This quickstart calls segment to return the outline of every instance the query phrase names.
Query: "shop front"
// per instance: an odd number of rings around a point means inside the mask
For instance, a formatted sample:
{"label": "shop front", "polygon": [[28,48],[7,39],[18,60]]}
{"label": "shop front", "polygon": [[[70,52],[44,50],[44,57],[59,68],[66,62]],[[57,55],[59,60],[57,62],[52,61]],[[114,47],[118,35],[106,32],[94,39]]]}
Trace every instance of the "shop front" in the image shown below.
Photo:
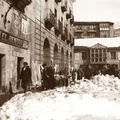
{"label": "shop front", "polygon": [[10,82],[14,90],[19,90],[20,86],[20,83],[16,81],[19,79],[19,78],[22,66],[23,66],[23,62],[25,61],[29,63],[30,65],[30,57],[29,42],[23,39],[22,39],[10,34],[11,33],[5,32],[7,31],[0,30],[0,93],[4,93],[8,91],[9,91],[10,86]]}

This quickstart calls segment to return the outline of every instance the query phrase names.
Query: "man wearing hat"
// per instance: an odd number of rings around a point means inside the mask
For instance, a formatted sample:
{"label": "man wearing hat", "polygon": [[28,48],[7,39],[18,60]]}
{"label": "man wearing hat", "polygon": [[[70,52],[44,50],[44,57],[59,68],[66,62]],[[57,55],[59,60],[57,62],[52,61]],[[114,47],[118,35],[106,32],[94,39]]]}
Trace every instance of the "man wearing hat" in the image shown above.
{"label": "man wearing hat", "polygon": [[21,69],[20,79],[22,79],[22,87],[24,90],[24,94],[27,90],[28,86],[31,81],[31,69],[29,67],[27,62],[24,62],[23,65],[22,71]]}

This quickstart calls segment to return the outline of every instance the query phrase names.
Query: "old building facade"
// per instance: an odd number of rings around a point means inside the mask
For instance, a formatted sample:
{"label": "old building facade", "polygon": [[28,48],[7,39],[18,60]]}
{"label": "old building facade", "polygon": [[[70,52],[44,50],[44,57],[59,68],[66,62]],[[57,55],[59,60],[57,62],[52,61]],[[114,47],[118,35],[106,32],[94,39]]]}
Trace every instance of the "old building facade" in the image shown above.
{"label": "old building facade", "polygon": [[117,68],[120,69],[120,49],[119,45],[118,47],[108,47],[103,45],[99,43],[96,44],[90,47],[80,46],[75,46],[74,51],[74,66],[77,70],[78,69],[80,65],[86,65],[90,64],[94,67],[95,66],[99,66],[101,69],[105,64],[109,64],[113,65],[112,64],[116,65]]}
{"label": "old building facade", "polygon": [[100,38],[113,37],[114,35],[114,23],[110,22],[74,22],[74,24],[75,34],[74,34],[76,39],[83,38]]}
{"label": "old building facade", "polygon": [[116,28],[118,29],[114,29],[114,37],[120,37],[120,28]]}
{"label": "old building facade", "polygon": [[53,64],[58,64],[59,66],[59,70],[68,67],[68,68],[72,65],[73,53],[74,38],[73,33],[73,23],[74,19],[73,12],[73,4],[74,0],[18,0],[20,1],[13,0],[1,0],[0,3],[0,92],[6,92],[9,88],[9,82],[10,82],[14,83],[14,85],[17,90],[18,85],[16,84],[17,80],[19,77],[21,68],[24,61],[28,62],[31,68],[33,68],[32,67],[34,63],[39,64],[48,63],[48,65],[51,61]]}

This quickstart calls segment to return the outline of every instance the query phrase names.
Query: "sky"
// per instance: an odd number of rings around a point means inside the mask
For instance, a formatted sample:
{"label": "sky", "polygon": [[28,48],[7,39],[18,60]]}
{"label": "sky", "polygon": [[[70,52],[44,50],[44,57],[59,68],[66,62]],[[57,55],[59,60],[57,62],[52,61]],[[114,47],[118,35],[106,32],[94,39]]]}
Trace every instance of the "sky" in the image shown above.
{"label": "sky", "polygon": [[76,0],[76,3],[75,1],[73,11],[74,13],[75,21],[108,21],[116,23],[114,25],[115,29],[116,28],[120,27],[120,0]]}
{"label": "sky", "polygon": [[94,38],[82,39],[78,40],[80,39],[75,39],[75,46],[85,46],[90,47],[98,43],[99,43],[105,46],[110,47],[119,47],[120,45],[120,37],[117,37],[113,38]]}

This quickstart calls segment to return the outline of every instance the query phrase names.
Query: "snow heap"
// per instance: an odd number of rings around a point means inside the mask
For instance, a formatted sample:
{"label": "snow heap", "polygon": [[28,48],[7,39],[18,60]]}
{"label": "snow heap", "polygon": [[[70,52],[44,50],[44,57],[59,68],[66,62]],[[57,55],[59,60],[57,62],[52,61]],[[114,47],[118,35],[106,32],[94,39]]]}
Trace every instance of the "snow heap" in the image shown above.
{"label": "snow heap", "polygon": [[82,88],[88,88],[94,91],[95,90],[100,91],[98,90],[105,91],[105,90],[108,91],[120,92],[120,79],[117,77],[107,75],[103,76],[105,75],[97,75],[92,78],[94,79],[89,80],[85,79],[81,81],[78,82],[79,83],[80,82],[80,88],[84,89]]}
{"label": "snow heap", "polygon": [[15,96],[1,107],[0,108],[0,120],[120,120],[120,81],[119,79],[114,77],[115,76],[109,76],[97,75],[99,76],[95,76],[92,80],[85,80],[77,81],[75,85],[73,85],[66,87],[58,87],[53,90],[44,91],[40,92],[32,93],[33,92],[28,92],[24,94],[19,94]]}

